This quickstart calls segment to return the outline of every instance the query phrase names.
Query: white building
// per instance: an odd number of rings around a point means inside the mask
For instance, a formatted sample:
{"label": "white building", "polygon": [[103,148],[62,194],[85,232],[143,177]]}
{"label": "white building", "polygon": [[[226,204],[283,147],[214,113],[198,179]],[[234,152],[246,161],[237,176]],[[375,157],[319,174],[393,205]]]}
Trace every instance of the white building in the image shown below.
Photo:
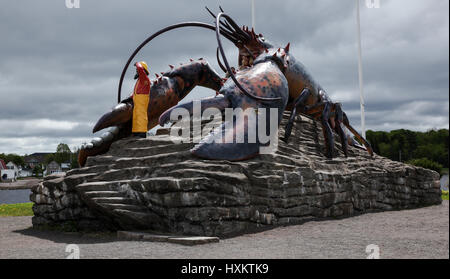
{"label": "white building", "polygon": [[0,179],[3,181],[16,181],[19,174],[19,170],[17,166],[12,162],[8,162],[10,163],[6,164],[6,169],[1,169],[0,172]]}
{"label": "white building", "polygon": [[9,169],[14,170],[17,175],[18,175],[19,169],[13,162],[8,162],[6,165],[8,170]]}
{"label": "white building", "polygon": [[61,163],[61,170],[64,171],[62,172],[67,171],[71,169],[70,163],[66,163],[68,162],[64,163]]}
{"label": "white building", "polygon": [[16,177],[14,170],[4,169],[5,170],[1,170],[1,181],[15,181],[17,179],[17,175]]}
{"label": "white building", "polygon": [[32,176],[32,171],[31,169],[27,169],[19,168],[19,177],[28,177]]}
{"label": "white building", "polygon": [[59,164],[55,161],[51,161],[47,166],[46,170],[44,172],[44,176],[50,175],[52,174],[59,173],[63,172],[60,164]]}

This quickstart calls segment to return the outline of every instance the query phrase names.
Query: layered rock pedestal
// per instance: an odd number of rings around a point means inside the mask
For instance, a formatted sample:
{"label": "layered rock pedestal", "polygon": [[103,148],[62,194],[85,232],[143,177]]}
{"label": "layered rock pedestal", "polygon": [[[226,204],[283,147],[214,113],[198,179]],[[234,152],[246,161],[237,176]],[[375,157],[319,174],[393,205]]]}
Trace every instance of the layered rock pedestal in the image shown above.
{"label": "layered rock pedestal", "polygon": [[[324,155],[324,140],[320,124],[303,116],[297,119],[288,145],[280,140],[277,153],[267,155],[261,155],[251,160],[238,162],[203,160],[193,157],[189,151],[193,143],[174,144],[162,128],[156,135],[146,139],[128,138],[113,143],[109,152],[103,155],[89,158],[86,167],[72,170],[62,176],[50,176],[32,190],[31,200],[35,202],[33,224],[38,225],[71,222],[81,229],[147,230],[188,235],[219,236],[231,236],[282,225],[298,224],[310,220],[345,217],[375,211],[408,209],[439,204],[442,202],[438,174],[433,171],[397,162],[375,155],[371,157],[363,150],[349,146],[349,158],[344,158],[339,141],[335,143],[337,157],[330,161]],[[284,128],[287,118],[286,114],[280,129],[280,135],[284,135]]]}

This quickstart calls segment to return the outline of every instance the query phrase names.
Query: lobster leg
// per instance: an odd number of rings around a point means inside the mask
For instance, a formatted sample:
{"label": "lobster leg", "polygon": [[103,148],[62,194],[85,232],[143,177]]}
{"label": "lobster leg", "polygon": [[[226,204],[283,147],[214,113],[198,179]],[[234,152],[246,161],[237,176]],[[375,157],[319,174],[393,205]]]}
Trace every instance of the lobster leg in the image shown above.
{"label": "lobster leg", "polygon": [[331,159],[333,158],[334,142],[334,137],[329,122],[331,114],[331,108],[332,104],[329,102],[325,102],[321,118],[321,122],[322,124],[326,147],[326,156]]}
{"label": "lobster leg", "polygon": [[316,120],[320,120],[325,140],[326,150],[325,155],[332,160],[334,148],[334,137],[330,123],[335,130],[336,126],[337,126],[334,120],[335,116],[334,117],[335,111],[333,111],[333,103],[327,101],[323,101],[325,102],[320,102],[315,104],[311,106],[305,106],[302,111]]}
{"label": "lobster leg", "polygon": [[373,156],[373,150],[369,142],[368,142],[352,127],[349,123],[349,121],[345,113],[343,113],[343,123],[355,136],[366,148],[368,153],[372,156]]}
{"label": "lobster leg", "polygon": [[292,131],[292,128],[295,117],[297,113],[297,108],[305,107],[304,106],[311,93],[309,89],[305,88],[301,93],[299,97],[295,100],[294,106],[292,111],[287,125],[286,125],[284,138],[282,138],[283,141],[287,143]]}
{"label": "lobster leg", "polygon": [[348,144],[347,137],[341,125],[343,121],[343,113],[342,108],[340,103],[336,103],[335,105],[334,103],[335,109],[335,115],[336,115],[335,119],[336,121],[335,126],[335,130],[338,134],[339,135],[342,147],[345,157],[348,157]]}

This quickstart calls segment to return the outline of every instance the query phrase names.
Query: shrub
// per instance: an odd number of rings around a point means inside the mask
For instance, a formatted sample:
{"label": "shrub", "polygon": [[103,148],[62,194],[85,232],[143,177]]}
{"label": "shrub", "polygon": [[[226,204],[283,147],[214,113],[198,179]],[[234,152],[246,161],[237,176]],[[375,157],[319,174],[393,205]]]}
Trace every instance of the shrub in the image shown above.
{"label": "shrub", "polygon": [[449,200],[449,191],[442,191],[442,199],[445,200]]}
{"label": "shrub", "polygon": [[419,159],[414,159],[406,162],[406,163],[417,166],[433,170],[439,173],[440,173],[443,167],[442,165],[427,158],[421,158]]}

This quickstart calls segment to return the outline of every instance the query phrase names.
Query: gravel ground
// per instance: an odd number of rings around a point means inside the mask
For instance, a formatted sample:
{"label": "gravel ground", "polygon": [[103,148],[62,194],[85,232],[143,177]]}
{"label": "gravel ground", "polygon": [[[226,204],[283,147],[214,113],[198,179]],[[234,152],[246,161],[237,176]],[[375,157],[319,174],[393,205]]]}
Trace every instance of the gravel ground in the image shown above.
{"label": "gravel ground", "polygon": [[366,245],[378,244],[381,258],[449,258],[449,201],[444,201],[442,205],[412,210],[366,214],[346,219],[311,222],[295,226],[277,228],[269,231],[222,240],[218,243],[208,244],[190,247],[177,244],[149,242],[119,241],[112,235],[81,235],[77,233],[45,232],[31,229],[31,217],[0,217],[0,258],[65,258],[70,254],[65,251],[67,244],[79,244],[81,258],[190,258],[225,258],[229,259],[252,258],[367,258]]}

